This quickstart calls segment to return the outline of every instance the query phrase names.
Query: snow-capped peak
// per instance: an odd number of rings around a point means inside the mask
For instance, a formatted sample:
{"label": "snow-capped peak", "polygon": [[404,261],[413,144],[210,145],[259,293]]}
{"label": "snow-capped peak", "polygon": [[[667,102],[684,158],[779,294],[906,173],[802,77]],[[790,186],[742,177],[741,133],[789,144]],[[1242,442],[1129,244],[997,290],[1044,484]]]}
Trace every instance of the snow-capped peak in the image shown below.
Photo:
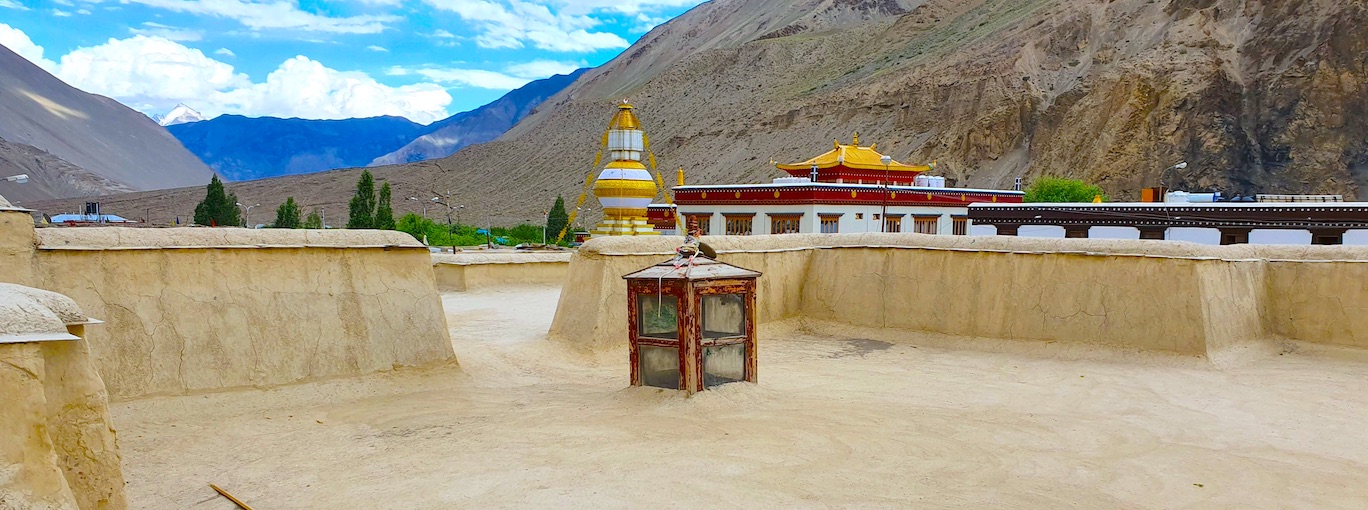
{"label": "snow-capped peak", "polygon": [[152,118],[162,126],[167,126],[195,122],[204,120],[204,117],[197,111],[182,103],[179,104],[164,116],[155,116]]}

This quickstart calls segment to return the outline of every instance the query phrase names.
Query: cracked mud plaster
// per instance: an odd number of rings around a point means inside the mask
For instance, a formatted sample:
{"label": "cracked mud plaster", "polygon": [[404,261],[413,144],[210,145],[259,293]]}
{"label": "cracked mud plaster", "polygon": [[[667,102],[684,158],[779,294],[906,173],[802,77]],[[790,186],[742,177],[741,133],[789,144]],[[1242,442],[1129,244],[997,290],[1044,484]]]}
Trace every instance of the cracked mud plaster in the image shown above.
{"label": "cracked mud plaster", "polygon": [[[758,282],[757,317],[762,324],[787,319],[884,331],[893,336],[931,335],[1017,344],[1011,348],[1031,350],[1031,345],[1049,345],[1051,349],[1112,349],[1210,356],[1227,349],[1271,349],[1274,342],[1285,340],[1362,347],[1368,343],[1368,248],[1349,246],[1200,245],[1191,243],[1118,240],[943,236],[910,234],[783,235],[779,236],[708,236],[722,261],[764,273]],[[550,333],[551,337],[585,351],[626,346],[625,287],[620,276],[667,258],[680,238],[605,238],[591,240],[573,257]]]}
{"label": "cracked mud plaster", "polygon": [[[89,339],[97,366],[115,399],[162,394],[183,394],[237,387],[266,387],[315,379],[357,375],[454,361],[428,251],[402,233],[359,231],[337,236],[316,232],[266,232],[247,229],[161,229],[158,240],[131,229],[69,229],[94,232],[86,239],[66,233],[39,232],[44,244],[35,265],[41,285],[70,295],[92,315],[107,321],[101,328],[92,328]],[[397,244],[404,236],[413,247],[377,247]],[[188,245],[209,245],[221,247],[175,248]],[[289,246],[301,242],[312,243],[306,247]]]}

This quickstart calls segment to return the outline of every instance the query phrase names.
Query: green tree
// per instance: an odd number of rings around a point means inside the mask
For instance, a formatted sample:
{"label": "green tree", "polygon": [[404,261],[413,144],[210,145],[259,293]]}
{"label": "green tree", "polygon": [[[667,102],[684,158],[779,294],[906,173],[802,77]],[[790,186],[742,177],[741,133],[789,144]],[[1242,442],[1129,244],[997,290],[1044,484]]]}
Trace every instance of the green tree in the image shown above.
{"label": "green tree", "polygon": [[1086,202],[1091,202],[1099,195],[1105,202],[1107,198],[1100,187],[1077,180],[1064,178],[1046,177],[1041,177],[1032,182],[1025,191],[1024,202],[1045,202],[1054,203],[1069,202],[1073,203]]}
{"label": "green tree", "polygon": [[363,229],[374,228],[374,217],[376,206],[376,200],[373,175],[366,169],[362,174],[357,184],[355,194],[351,199],[349,205],[349,218],[346,228],[353,229]]}
{"label": "green tree", "polygon": [[422,240],[429,232],[433,230],[436,226],[432,221],[417,214],[410,212],[401,217],[396,224],[396,229],[408,233],[418,240]]}
{"label": "green tree", "polygon": [[236,194],[226,193],[225,188],[221,180],[215,174],[207,187],[206,197],[196,207],[194,215],[194,222],[199,225],[210,226],[220,226],[241,225],[238,208]]}
{"label": "green tree", "polygon": [[312,211],[306,218],[301,228],[310,229],[319,229],[323,228],[322,220],[317,211]]}
{"label": "green tree", "polygon": [[300,228],[301,224],[301,210],[291,195],[287,200],[278,207],[276,218],[271,228],[287,228],[291,229]]}
{"label": "green tree", "polygon": [[547,223],[545,228],[545,232],[548,242],[554,242],[567,225],[569,220],[565,207],[563,197],[558,196],[547,216]]}
{"label": "green tree", "polygon": [[391,205],[391,186],[387,181],[381,188],[373,219],[372,228],[387,230],[394,230],[396,225]]}

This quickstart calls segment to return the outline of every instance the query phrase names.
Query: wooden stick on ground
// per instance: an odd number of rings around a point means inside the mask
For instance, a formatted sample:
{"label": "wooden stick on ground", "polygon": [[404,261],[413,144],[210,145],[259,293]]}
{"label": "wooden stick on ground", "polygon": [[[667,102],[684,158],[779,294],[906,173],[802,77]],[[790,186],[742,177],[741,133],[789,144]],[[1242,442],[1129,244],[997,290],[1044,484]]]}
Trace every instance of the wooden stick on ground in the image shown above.
{"label": "wooden stick on ground", "polygon": [[252,510],[252,508],[246,504],[240,501],[234,497],[224,490],[215,485],[211,483],[209,486],[214,490],[235,504],[243,510]]}

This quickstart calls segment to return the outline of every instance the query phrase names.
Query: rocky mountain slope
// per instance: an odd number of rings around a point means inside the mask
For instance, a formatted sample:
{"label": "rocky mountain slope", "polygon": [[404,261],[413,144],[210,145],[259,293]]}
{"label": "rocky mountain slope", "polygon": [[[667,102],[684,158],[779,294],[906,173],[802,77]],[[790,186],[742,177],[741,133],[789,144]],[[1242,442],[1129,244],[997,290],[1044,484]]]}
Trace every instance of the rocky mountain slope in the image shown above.
{"label": "rocky mountain slope", "polygon": [[499,99],[474,110],[455,115],[429,125],[427,132],[398,150],[375,159],[369,165],[374,166],[408,163],[449,156],[463,147],[496,139],[530,113],[545,100],[554,95],[575,81],[586,69],[581,69],[566,75],[558,75],[531,82],[506,94]]}
{"label": "rocky mountain slope", "polygon": [[[209,182],[212,172],[173,137],[149,118],[110,99],[86,93],[69,86],[6,48],[0,45],[0,138],[7,142],[3,157],[17,168],[33,170],[33,189],[11,192],[27,199],[9,197],[14,201],[100,194],[132,190],[145,190],[200,185]],[[29,162],[14,164],[15,158]]]}
{"label": "rocky mountain slope", "polygon": [[398,149],[424,132],[428,128],[401,117],[389,116],[335,120],[286,119],[271,117],[246,117],[238,115],[222,115],[210,120],[172,125],[166,128],[191,151],[227,180],[236,181],[309,173],[338,168],[364,166],[377,156]]}
{"label": "rocky mountain slope", "polygon": [[[903,162],[938,162],[937,171],[961,185],[1005,187],[1017,176],[1061,175],[1096,181],[1114,197],[1135,199],[1139,189],[1165,180],[1176,187],[1239,191],[1344,193],[1348,198],[1368,198],[1368,75],[1362,55],[1368,54],[1368,5],[1348,0],[712,0],[653,30],[612,62],[587,73],[495,142],[468,147],[444,159],[376,169],[376,176],[403,191],[453,188],[469,214],[513,221],[535,217],[558,194],[577,197],[615,101],[627,96],[635,103],[663,168],[684,167],[694,183],[759,182],[781,175],[768,160],[798,161],[825,150],[834,137],[848,141],[854,131]],[[289,194],[342,211],[357,170],[238,185],[238,195],[275,204]],[[1187,160],[1187,169],[1161,176],[1164,167]],[[322,177],[343,183],[331,191],[319,185]],[[172,196],[154,193],[129,204]],[[192,201],[174,206],[188,211]]]}
{"label": "rocky mountain slope", "polygon": [[0,195],[13,202],[22,203],[59,197],[81,197],[133,191],[128,187],[86,171],[49,153],[29,145],[13,143],[0,139],[0,178],[23,174],[29,176],[28,182],[22,183],[0,181]]}

